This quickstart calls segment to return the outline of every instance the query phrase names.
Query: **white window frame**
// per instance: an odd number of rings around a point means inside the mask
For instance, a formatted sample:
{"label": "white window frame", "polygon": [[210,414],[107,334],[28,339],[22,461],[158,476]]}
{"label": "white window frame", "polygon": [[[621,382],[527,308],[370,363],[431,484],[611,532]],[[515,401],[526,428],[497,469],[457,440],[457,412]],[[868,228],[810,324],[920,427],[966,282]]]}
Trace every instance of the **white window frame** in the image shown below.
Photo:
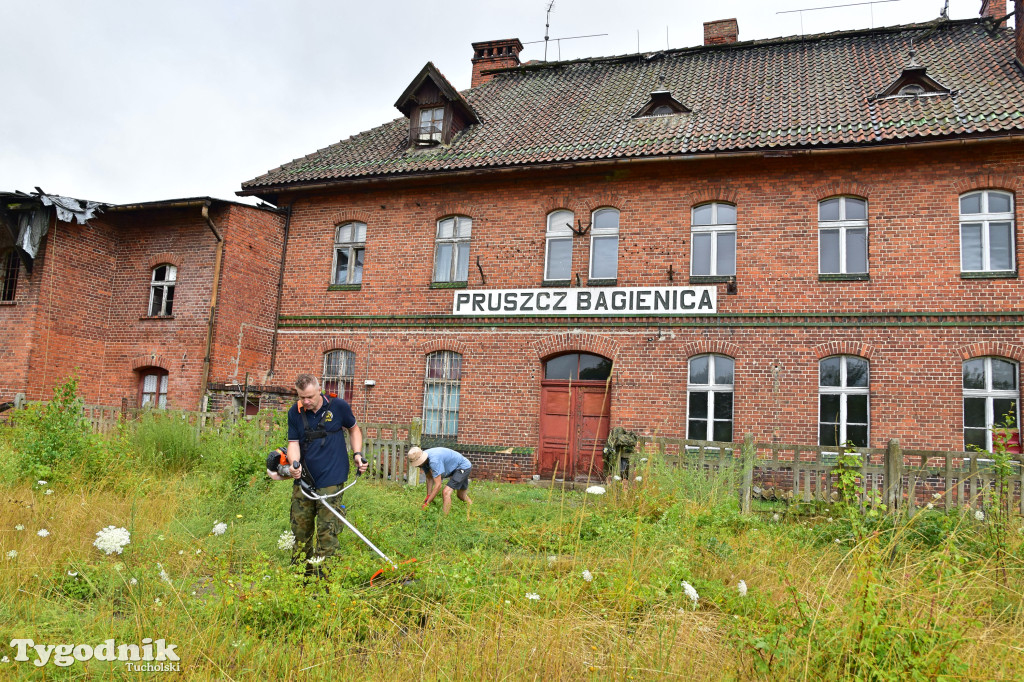
{"label": "white window frame", "polygon": [[[1016,239],[1014,194],[1008,191],[995,189],[985,189],[963,193],[958,199],[958,207],[960,211],[960,262],[961,272],[976,272],[981,273],[1015,271],[1016,267],[1015,243]],[[991,266],[991,223],[1009,223],[1010,231],[1010,240],[1009,267],[996,269]],[[982,268],[978,270],[969,270],[965,268],[964,225],[980,222],[982,238]],[[1005,195],[1009,200],[1009,212],[989,213],[989,197],[994,194]],[[963,199],[976,194],[981,196],[980,213],[970,214],[962,212]]]}
{"label": "white window frame", "polygon": [[[837,447],[841,447],[848,441],[848,428],[850,424],[848,416],[848,398],[852,395],[866,395],[866,406],[865,445],[856,447],[868,447],[870,443],[871,415],[871,401],[870,397],[871,371],[870,360],[854,355],[833,355],[819,360],[819,380],[817,420],[818,444],[821,445],[821,401],[823,395],[840,395],[840,411],[838,419],[839,432],[837,436]],[[840,386],[821,386],[821,363],[834,358],[840,358]],[[866,387],[848,386],[848,362],[851,358],[865,363],[867,367]]]}
{"label": "white window frame", "polygon": [[[855,196],[839,195],[825,198],[818,202],[818,255],[819,259],[818,268],[819,274],[833,275],[838,274],[869,274],[870,253],[869,206],[866,198]],[[848,260],[847,247],[847,231],[855,229],[864,229],[865,241],[865,258],[863,270],[851,270]],[[822,233],[826,230],[838,230],[839,236],[839,272],[825,272],[822,265],[823,246]],[[839,199],[840,215],[839,219],[826,221],[821,218],[822,205],[835,199]],[[847,219],[847,200],[859,201],[864,203],[865,219]]]}
{"label": "white window frame", "polygon": [[[453,438],[457,437],[459,414],[461,403],[461,381],[462,355],[453,351],[436,351],[426,355],[423,402],[423,434]],[[428,417],[428,401],[432,387],[440,387],[440,403],[431,410],[439,413],[439,428],[434,428],[433,419]],[[434,357],[441,363],[441,377],[431,377],[431,362]]]}
{"label": "white window frame", "polygon": [[[365,259],[366,224],[358,221],[350,221],[338,225],[335,229],[335,240],[331,279],[331,284],[361,284]],[[338,254],[342,251],[347,251],[349,265],[346,274],[346,281],[337,281]],[[357,277],[355,265],[358,253],[363,256],[363,262],[359,269]],[[342,241],[342,233],[345,228],[349,228],[349,239]]]}
{"label": "white window frame", "polygon": [[[617,271],[619,236],[619,225],[620,211],[613,207],[603,207],[593,211],[591,217],[591,224],[590,261],[588,265],[589,279],[612,280],[617,278]],[[611,237],[615,237],[615,272],[608,276],[599,276],[594,273],[594,257],[598,243],[609,242]],[[611,227],[606,226],[598,228],[596,225],[599,214],[615,214],[615,225]]]}
{"label": "white window frame", "polygon": [[[173,291],[176,285],[176,266],[168,263],[163,263],[153,267],[151,271],[151,281],[149,305],[147,310],[150,317],[158,317],[171,316],[173,312]],[[161,293],[159,310],[154,313],[154,304],[158,289]],[[157,280],[157,271],[161,268],[165,268],[164,279]],[[170,305],[168,305],[168,293],[171,293]]]}
{"label": "white window frame", "polygon": [[[468,282],[469,245],[471,241],[472,225],[472,218],[462,215],[451,215],[438,220],[435,241],[435,259],[433,273],[433,281],[439,283]],[[441,247],[446,244],[451,244],[451,256],[447,266],[446,279],[438,278],[439,268]],[[442,237],[441,235],[444,224],[452,220],[452,237]],[[463,244],[467,245],[465,252],[465,264],[460,259],[461,248]],[[466,271],[460,273],[460,269]],[[462,279],[458,278],[461,273]]]}
{"label": "white window frame", "polygon": [[[1005,357],[985,356],[987,357],[971,358],[963,363],[963,367],[973,361],[984,360],[985,376],[985,389],[973,389],[963,388],[963,398],[985,398],[985,419],[986,445],[985,449],[991,452],[993,447],[993,435],[992,428],[1003,415],[994,413],[993,399],[1013,399],[1016,413],[1014,416],[1016,428],[1020,429],[1020,365],[1015,361]],[[1010,364],[1013,368],[1013,373],[1016,389],[992,389],[992,360],[997,360]],[[966,423],[966,409],[962,415],[964,447],[966,447],[966,431],[968,427]],[[962,409],[964,400],[960,402]],[[969,427],[975,429],[978,427]]]}
{"label": "white window frame", "polygon": [[424,107],[419,110],[419,125],[417,131],[417,140],[420,142],[441,142],[443,138],[443,131],[445,106],[435,106],[433,107]]}
{"label": "white window frame", "polygon": [[[570,225],[575,221],[574,213],[567,209],[558,209],[547,214],[547,221],[545,245],[545,252],[544,281],[565,281],[571,279],[572,273],[572,242],[574,233]],[[570,246],[569,255],[569,268],[565,277],[553,277],[551,272],[550,253],[551,244],[555,241],[568,241]],[[569,225],[565,225],[565,220],[568,216]]]}
{"label": "white window frame", "polygon": [[[736,223],[719,223],[719,206],[730,206],[739,218],[737,205],[728,202],[714,201],[699,204],[691,207],[691,238],[690,261],[690,275],[697,277],[705,276],[718,277],[730,277],[736,275],[736,255],[738,248]],[[695,236],[709,233],[711,242],[709,272],[705,274],[699,274],[695,272],[696,267]],[[719,236],[722,236],[732,234],[734,247],[733,251],[732,272],[718,272],[718,246]],[[697,209],[711,205],[712,215],[712,223],[705,225],[695,225],[695,214]]]}
{"label": "white window frame", "polygon": [[[729,420],[733,437],[735,438],[735,359],[721,354],[701,354],[690,358],[687,363],[687,394],[686,417],[687,439],[696,440],[714,441],[714,424],[725,420],[715,419],[715,403],[717,395],[728,393],[732,396],[732,413]],[[705,434],[690,434],[690,407],[693,393],[708,393],[708,400]],[[731,361],[733,365],[733,381],[729,384],[720,384],[715,382],[715,366],[719,358],[725,358]],[[702,358],[708,358],[708,384],[693,383],[690,379],[691,375],[691,364],[696,360]]]}
{"label": "white window frame", "polygon": [[[336,396],[350,402],[352,398],[354,387],[355,365],[355,352],[343,349],[335,349],[324,353],[323,367],[320,384],[325,393],[329,393],[328,388],[330,383],[335,382],[342,391]],[[329,373],[329,367],[337,357],[337,373]]]}

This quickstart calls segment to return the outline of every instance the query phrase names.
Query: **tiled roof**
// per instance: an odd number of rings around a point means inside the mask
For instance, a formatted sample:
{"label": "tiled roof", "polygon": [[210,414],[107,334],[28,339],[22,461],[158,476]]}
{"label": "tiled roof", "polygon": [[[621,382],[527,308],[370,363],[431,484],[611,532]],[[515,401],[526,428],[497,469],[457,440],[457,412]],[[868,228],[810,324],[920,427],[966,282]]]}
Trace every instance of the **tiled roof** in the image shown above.
{"label": "tiled roof", "polygon": [[[409,121],[403,117],[298,159],[243,184],[243,194],[263,194],[265,189],[364,178],[577,161],[740,151],[874,145],[924,139],[1003,134],[1024,130],[1024,75],[1014,62],[1013,30],[977,19],[961,21],[939,20],[924,24],[682,49],[643,55],[527,65],[498,72],[490,81],[461,93],[483,121],[459,133],[449,145],[425,149],[408,149]],[[911,98],[878,98],[902,73],[911,49],[929,76],[952,90],[952,95]],[[631,118],[648,102],[653,91],[668,91],[693,112],[665,117]]]}

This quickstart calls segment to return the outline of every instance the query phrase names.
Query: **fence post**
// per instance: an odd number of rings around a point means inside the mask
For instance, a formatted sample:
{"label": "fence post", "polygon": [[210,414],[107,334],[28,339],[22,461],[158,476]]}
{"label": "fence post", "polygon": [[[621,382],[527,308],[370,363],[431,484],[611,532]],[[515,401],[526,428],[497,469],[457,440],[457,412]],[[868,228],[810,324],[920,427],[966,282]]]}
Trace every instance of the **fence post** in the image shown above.
{"label": "fence post", "polygon": [[888,513],[895,513],[900,505],[902,477],[902,454],[898,439],[889,439],[884,457],[884,483],[885,487],[886,509]]}
{"label": "fence post", "polygon": [[[419,447],[421,443],[422,427],[422,420],[414,417],[409,426],[409,437],[410,447],[415,446]],[[415,487],[419,482],[419,470],[408,467],[407,459],[404,452],[399,454],[401,464],[400,467],[406,470],[407,480],[408,487]]]}
{"label": "fence post", "polygon": [[742,474],[740,494],[740,510],[741,514],[749,514],[751,510],[752,480],[754,464],[756,453],[753,433],[745,434],[741,451],[742,455]]}

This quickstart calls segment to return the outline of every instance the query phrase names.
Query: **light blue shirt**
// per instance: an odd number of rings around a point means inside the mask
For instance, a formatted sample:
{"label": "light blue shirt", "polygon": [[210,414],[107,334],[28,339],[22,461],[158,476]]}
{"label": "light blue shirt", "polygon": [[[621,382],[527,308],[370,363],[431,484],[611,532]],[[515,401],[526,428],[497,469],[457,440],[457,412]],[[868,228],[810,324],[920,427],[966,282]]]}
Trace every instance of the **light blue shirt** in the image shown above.
{"label": "light blue shirt", "polygon": [[433,477],[449,478],[457,469],[470,469],[472,465],[470,461],[458,452],[448,448],[442,447],[434,447],[423,451],[427,456],[426,464],[429,465],[430,470]]}

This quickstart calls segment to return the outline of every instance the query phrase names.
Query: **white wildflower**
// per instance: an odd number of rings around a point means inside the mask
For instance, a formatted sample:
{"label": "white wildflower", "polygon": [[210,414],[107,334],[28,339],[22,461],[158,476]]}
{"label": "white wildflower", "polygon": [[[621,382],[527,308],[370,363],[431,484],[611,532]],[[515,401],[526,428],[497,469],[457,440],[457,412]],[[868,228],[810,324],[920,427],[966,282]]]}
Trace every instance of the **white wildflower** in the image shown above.
{"label": "white wildflower", "polygon": [[178,553],[178,555],[183,555],[184,553],[184,551],[183,550],[179,550]]}
{"label": "white wildflower", "polygon": [[280,550],[289,551],[293,549],[295,545],[295,537],[293,532],[289,530],[280,535],[277,546]]}
{"label": "white wildflower", "polygon": [[136,585],[138,582],[136,578],[134,577],[133,577],[129,580],[129,584],[132,585]]}
{"label": "white wildflower", "polygon": [[934,504],[930,502],[926,504],[926,509],[930,510],[934,508]]}
{"label": "white wildflower", "polygon": [[198,555],[202,553],[202,550],[200,549],[196,549],[195,552],[196,555]]}
{"label": "white wildflower", "polygon": [[162,604],[162,600],[158,597],[156,597],[154,603],[158,606]]}
{"label": "white wildflower", "polygon": [[582,575],[583,579],[587,582],[591,582],[593,580],[593,576],[591,572],[588,570],[583,570]]}
{"label": "white wildflower", "polygon": [[557,560],[557,557],[553,555],[549,555],[547,558],[548,564],[550,565],[554,564]]}
{"label": "white wildflower", "polygon": [[526,598],[530,600],[539,600],[540,598],[539,594],[535,593],[526,593]]}
{"label": "white wildflower", "polygon": [[47,481],[43,480],[38,480],[37,483],[38,486],[43,486],[47,485]]}
{"label": "white wildflower", "polygon": [[596,485],[586,488],[585,492],[589,494],[600,495],[605,494],[606,490],[604,487]]}
{"label": "white wildflower", "polygon": [[8,656],[2,656],[4,657],[0,658],[0,663],[7,663],[10,661],[9,660]]}
{"label": "white wildflower", "polygon": [[97,537],[93,545],[108,555],[115,553],[121,554],[125,546],[130,544],[130,532],[125,528],[111,525],[102,529],[96,533]]}
{"label": "white wildflower", "polygon": [[976,510],[974,514],[974,518],[979,521],[983,521],[985,517],[985,515],[983,511],[979,509],[980,510]]}
{"label": "white wildflower", "polygon": [[837,538],[833,541],[837,544],[841,544],[842,542],[843,541],[839,538]]}
{"label": "white wildflower", "polygon": [[738,593],[742,597],[746,597],[748,592],[747,586],[744,580],[740,580],[737,586]]}
{"label": "white wildflower", "polygon": [[165,540],[165,536],[162,534],[161,534],[157,536],[157,538],[159,541],[163,541]]}
{"label": "white wildflower", "polygon": [[316,566],[324,562],[326,557],[324,556],[318,556],[307,559],[307,563],[311,565]]}
{"label": "white wildflower", "polygon": [[612,477],[614,481],[622,481],[621,476],[617,475],[616,475]]}
{"label": "white wildflower", "polygon": [[832,517],[828,517],[827,520],[828,523],[832,523],[833,522],[833,518]]}
{"label": "white wildflower", "polygon": [[162,566],[162,564],[158,563],[157,566],[160,570],[159,577],[163,581],[169,585],[173,585],[172,581],[166,571]]}
{"label": "white wildflower", "polygon": [[636,476],[634,480],[637,482],[642,482],[643,479],[642,476]]}
{"label": "white wildflower", "polygon": [[25,527],[21,524],[17,524],[14,529],[17,531],[23,531]]}
{"label": "white wildflower", "polygon": [[780,521],[780,515],[777,513],[775,513],[772,518],[772,521],[776,522]]}
{"label": "white wildflower", "polygon": [[47,529],[43,528],[43,529],[38,530],[37,535],[44,538],[50,535],[50,533]]}
{"label": "white wildflower", "polygon": [[17,551],[12,549],[13,550],[8,551],[6,555],[9,559],[13,559],[18,556],[18,552]]}
{"label": "white wildflower", "polygon": [[640,459],[641,464],[642,463],[646,463],[648,460],[648,458],[644,457]]}
{"label": "white wildflower", "polygon": [[940,498],[942,495],[941,493],[935,492],[937,493],[933,493],[932,498],[936,500]]}
{"label": "white wildflower", "polygon": [[682,581],[681,584],[683,588],[685,595],[691,600],[693,608],[695,609],[699,600],[699,596],[695,588],[691,584],[686,581]]}
{"label": "white wildflower", "polygon": [[220,535],[224,534],[227,528],[226,524],[222,522],[216,522],[211,532],[215,535]]}
{"label": "white wildflower", "polygon": [[52,489],[48,489],[43,493],[46,495],[52,495],[54,491]]}
{"label": "white wildflower", "polygon": [[69,571],[68,570],[67,575],[72,577],[76,577],[78,576],[78,572],[73,571]]}

